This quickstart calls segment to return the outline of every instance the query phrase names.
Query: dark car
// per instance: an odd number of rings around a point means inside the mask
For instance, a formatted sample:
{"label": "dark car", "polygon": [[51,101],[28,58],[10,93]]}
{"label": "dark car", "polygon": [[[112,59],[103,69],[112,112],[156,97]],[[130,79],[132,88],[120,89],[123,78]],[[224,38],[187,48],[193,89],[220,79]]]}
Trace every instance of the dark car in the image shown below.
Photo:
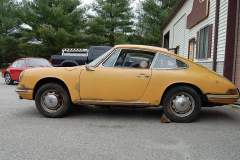
{"label": "dark car", "polygon": [[14,81],[19,81],[19,77],[23,70],[28,69],[26,68],[43,67],[52,67],[52,66],[49,62],[49,61],[43,58],[20,58],[22,59],[18,59],[12,63],[9,67],[2,71],[1,77],[2,76],[4,78],[7,85],[13,84]]}

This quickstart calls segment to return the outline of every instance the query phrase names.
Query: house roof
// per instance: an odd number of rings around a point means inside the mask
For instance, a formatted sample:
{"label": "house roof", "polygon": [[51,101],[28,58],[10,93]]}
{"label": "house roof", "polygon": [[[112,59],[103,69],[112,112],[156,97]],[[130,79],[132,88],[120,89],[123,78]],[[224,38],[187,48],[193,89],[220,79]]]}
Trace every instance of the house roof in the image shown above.
{"label": "house roof", "polygon": [[161,31],[162,29],[162,32],[169,23],[172,19],[177,13],[181,8],[185,2],[187,0],[177,0],[177,1],[174,6],[172,10],[164,22],[160,28]]}

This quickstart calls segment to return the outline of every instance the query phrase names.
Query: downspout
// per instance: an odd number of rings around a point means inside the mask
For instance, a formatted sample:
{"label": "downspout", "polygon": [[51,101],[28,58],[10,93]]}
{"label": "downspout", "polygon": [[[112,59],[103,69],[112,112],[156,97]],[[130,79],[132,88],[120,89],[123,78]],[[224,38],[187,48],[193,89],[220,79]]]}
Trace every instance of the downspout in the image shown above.
{"label": "downspout", "polygon": [[[233,71],[232,80],[232,81],[235,85],[235,81],[236,67],[237,55],[238,43],[238,39],[239,37],[240,38],[239,36],[238,38],[238,34],[236,34],[235,37],[235,43],[234,58]],[[237,13],[236,19],[237,17],[236,22],[236,29],[235,33],[239,33],[238,32],[239,26],[239,16],[240,12],[239,11],[240,3],[238,0],[237,3],[237,11],[236,15]]]}
{"label": "downspout", "polygon": [[215,20],[215,28],[214,37],[214,41],[213,56],[213,63],[212,70],[216,72],[217,54],[218,37],[219,17],[219,9],[220,3],[219,5],[219,0],[216,0],[216,5]]}

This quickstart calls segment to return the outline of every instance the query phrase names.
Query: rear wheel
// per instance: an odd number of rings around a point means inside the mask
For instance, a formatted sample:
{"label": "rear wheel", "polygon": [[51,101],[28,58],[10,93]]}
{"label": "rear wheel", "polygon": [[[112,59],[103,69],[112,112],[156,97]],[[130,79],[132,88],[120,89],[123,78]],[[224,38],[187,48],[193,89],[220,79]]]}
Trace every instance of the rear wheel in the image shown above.
{"label": "rear wheel", "polygon": [[68,111],[71,105],[70,98],[66,88],[59,84],[55,83],[48,83],[39,88],[39,89],[36,94],[35,101],[36,106],[40,113],[44,115],[45,117],[54,118],[63,117]]}
{"label": "rear wheel", "polygon": [[7,72],[5,75],[5,83],[8,85],[12,85],[13,83],[13,81],[11,77],[10,73]]}
{"label": "rear wheel", "polygon": [[164,95],[163,100],[163,108],[164,112],[172,121],[179,122],[189,122],[196,118],[199,113],[201,109],[201,102],[199,94],[192,88],[187,86],[179,86],[172,88]]}

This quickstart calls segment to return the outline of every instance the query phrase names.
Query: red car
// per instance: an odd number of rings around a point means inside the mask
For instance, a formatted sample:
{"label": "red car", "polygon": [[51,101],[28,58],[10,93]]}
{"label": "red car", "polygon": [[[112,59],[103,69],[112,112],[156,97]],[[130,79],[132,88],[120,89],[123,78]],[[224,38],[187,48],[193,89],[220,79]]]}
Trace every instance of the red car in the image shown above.
{"label": "red car", "polygon": [[18,59],[12,63],[9,67],[2,71],[1,77],[2,76],[4,78],[7,85],[13,84],[14,81],[19,81],[19,77],[22,71],[28,68],[41,67],[52,67],[52,66],[49,62],[49,61],[43,58],[20,58],[22,59]]}

